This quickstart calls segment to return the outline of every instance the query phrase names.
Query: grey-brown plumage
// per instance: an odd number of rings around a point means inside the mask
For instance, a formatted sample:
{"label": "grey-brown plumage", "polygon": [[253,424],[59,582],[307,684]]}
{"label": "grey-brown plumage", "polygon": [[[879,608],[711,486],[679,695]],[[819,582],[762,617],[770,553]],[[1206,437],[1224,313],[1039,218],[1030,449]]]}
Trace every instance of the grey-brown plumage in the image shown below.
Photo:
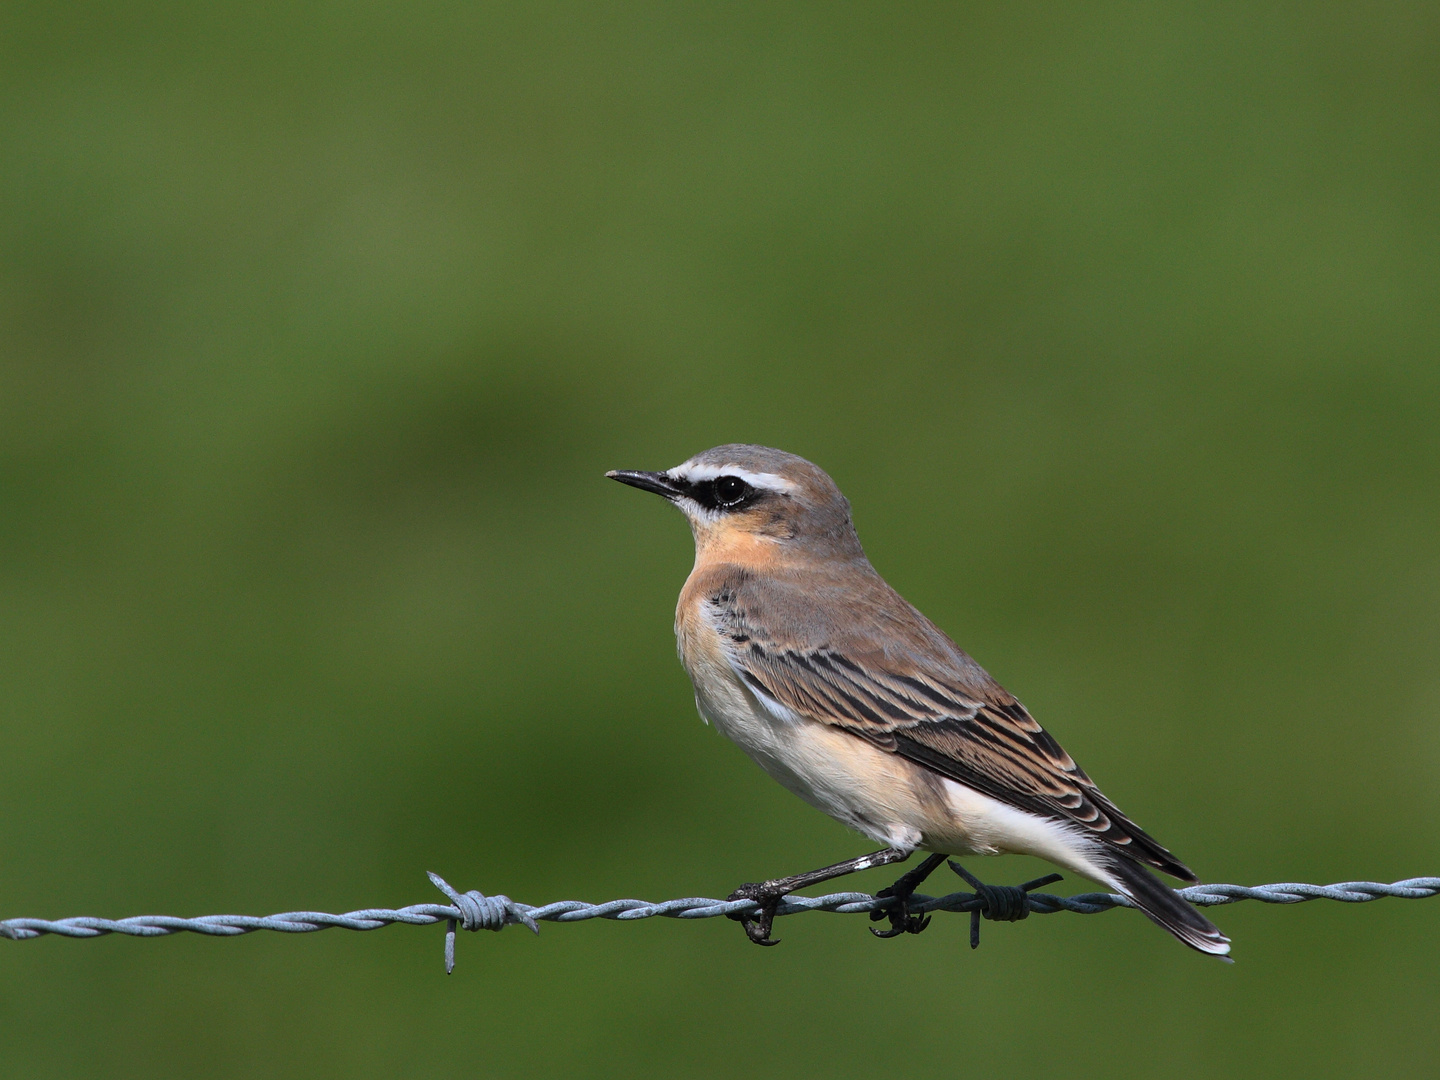
{"label": "grey-brown plumage", "polygon": [[698,558],[678,604],[676,625],[682,659],[695,683],[700,711],[782,783],[807,801],[892,848],[961,854],[1012,851],[1041,855],[1120,890],[1159,924],[1196,949],[1218,955],[1228,951],[1227,939],[1207,920],[1142,868],[1142,863],[1191,882],[1195,874],[1119,810],[1015,698],[879,576],[867,560],[851,522],[848,503],[823,471],[803,459],[764,447],[729,444],[704,453],[665,473],[611,473],[617,479],[662,494],[684,510],[695,534]]}

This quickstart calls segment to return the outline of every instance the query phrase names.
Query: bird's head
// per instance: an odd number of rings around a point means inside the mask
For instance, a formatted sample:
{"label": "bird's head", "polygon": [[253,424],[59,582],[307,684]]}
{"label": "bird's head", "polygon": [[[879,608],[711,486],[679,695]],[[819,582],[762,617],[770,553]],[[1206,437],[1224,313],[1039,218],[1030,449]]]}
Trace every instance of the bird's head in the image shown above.
{"label": "bird's head", "polygon": [[699,555],[719,555],[727,549],[773,546],[775,550],[756,549],[755,554],[766,559],[783,553],[808,553],[831,558],[864,556],[850,518],[850,505],[826,472],[807,460],[776,449],[746,444],[725,444],[699,454],[664,472],[610,471],[607,477],[660,495],[679,507],[691,524]]}

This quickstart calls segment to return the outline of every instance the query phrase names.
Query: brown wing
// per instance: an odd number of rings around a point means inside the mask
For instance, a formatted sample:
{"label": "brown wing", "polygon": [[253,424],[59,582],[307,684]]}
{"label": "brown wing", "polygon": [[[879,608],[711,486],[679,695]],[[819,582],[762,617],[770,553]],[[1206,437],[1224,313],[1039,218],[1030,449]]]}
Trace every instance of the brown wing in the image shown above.
{"label": "brown wing", "polygon": [[[1187,881],[1197,880],[1191,871],[1117,809],[1017,700],[985,676],[986,686],[976,688],[975,674],[958,668],[949,673],[930,656],[923,665],[875,651],[825,648],[788,648],[757,638],[755,627],[742,617],[724,631],[736,669],[756,692],[805,717],[842,728],[878,746],[1017,808],[1079,825],[1127,855]],[[725,612],[717,612],[724,627]]]}

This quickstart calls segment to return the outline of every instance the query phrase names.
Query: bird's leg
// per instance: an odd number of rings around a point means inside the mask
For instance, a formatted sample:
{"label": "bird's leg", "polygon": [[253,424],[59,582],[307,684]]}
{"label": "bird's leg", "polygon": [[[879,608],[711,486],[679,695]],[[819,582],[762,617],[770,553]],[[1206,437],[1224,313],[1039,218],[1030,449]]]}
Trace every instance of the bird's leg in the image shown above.
{"label": "bird's leg", "polygon": [[913,849],[888,848],[873,853],[804,873],[758,883],[746,883],[726,897],[728,901],[751,900],[760,904],[759,910],[744,914],[732,914],[727,917],[742,923],[750,940],[760,945],[773,945],[779,942],[769,937],[777,907],[785,895],[794,891],[852,873],[905,860],[913,853]]}
{"label": "bird's leg", "polygon": [[870,914],[871,921],[876,922],[888,918],[892,927],[887,930],[870,929],[872,933],[881,938],[892,938],[903,933],[918,934],[928,926],[931,920],[930,916],[910,915],[908,908],[909,899],[924,880],[945,861],[946,856],[942,854],[932,854],[916,867],[906,872],[891,886],[875,894],[877,898],[894,897],[896,902],[887,908],[874,910]]}

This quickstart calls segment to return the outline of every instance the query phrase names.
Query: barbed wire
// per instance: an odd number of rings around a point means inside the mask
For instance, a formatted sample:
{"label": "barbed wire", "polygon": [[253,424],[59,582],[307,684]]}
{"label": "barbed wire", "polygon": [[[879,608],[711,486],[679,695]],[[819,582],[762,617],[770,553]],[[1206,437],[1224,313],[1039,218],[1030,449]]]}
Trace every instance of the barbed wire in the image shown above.
{"label": "barbed wire", "polygon": [[[540,922],[574,922],[598,918],[625,921],[656,917],[698,919],[752,914],[761,906],[755,901],[689,897],[657,902],[623,898],[597,904],[566,899],[535,907],[502,895],[486,896],[474,890],[461,894],[434,872],[428,878],[452,903],[417,904],[397,909],[372,908],[338,914],[302,911],[265,916],[218,915],[183,918],[168,916],[137,916],[113,920],[82,916],[51,920],[24,918],[0,920],[0,936],[18,941],[52,934],[72,938],[95,938],[115,933],[139,937],[157,937],[186,932],[217,936],[238,936],[260,930],[302,934],[332,928],[367,931],[394,924],[419,925],[447,922],[445,957],[447,974],[454,969],[455,929],[499,931],[510,925],[523,925],[538,934]],[[1087,914],[1136,905],[1120,895],[1098,892],[1066,896],[1022,891],[1022,887],[978,885],[977,892],[958,892],[935,898],[916,893],[906,903],[909,913],[966,912],[972,914],[972,946],[977,944],[980,917],[1009,921],[1064,911]],[[1321,899],[1360,904],[1386,897],[1417,899],[1440,895],[1440,877],[1418,877],[1390,883],[1355,881],[1326,885],[1281,883],[1250,887],[1227,884],[1198,885],[1176,890],[1185,900],[1202,908],[1251,900],[1272,904],[1292,904]],[[840,892],[818,897],[788,895],[775,910],[776,917],[818,911],[846,914],[886,912],[897,901],[860,892]]]}

